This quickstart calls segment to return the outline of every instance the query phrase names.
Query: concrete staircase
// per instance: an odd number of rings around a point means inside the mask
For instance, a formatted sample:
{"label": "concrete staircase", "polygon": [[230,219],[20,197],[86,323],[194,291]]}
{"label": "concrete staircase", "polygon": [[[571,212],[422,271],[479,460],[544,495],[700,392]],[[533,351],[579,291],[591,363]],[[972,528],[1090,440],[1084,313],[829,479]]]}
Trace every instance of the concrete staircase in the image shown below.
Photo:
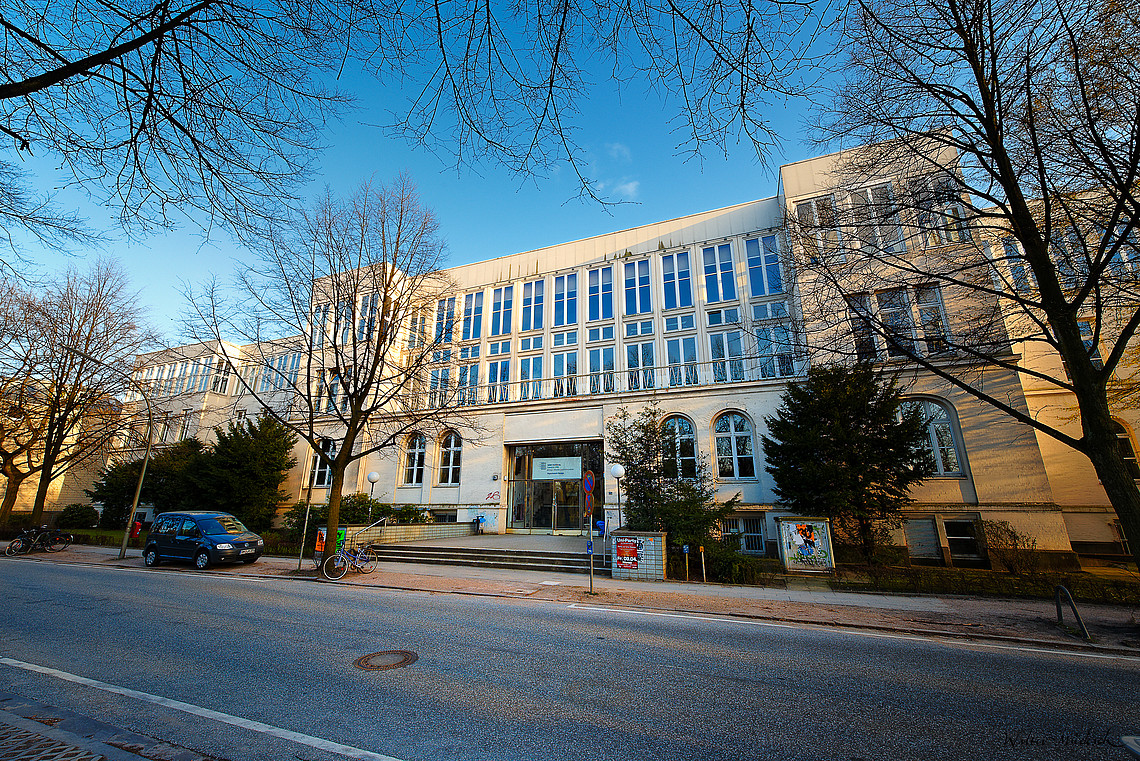
{"label": "concrete staircase", "polygon": [[[514,549],[419,545],[414,544],[382,544],[373,546],[381,562],[398,562],[451,565],[568,573],[589,573],[589,559],[584,550],[580,553]],[[609,575],[611,571],[609,556],[594,554],[594,573]]]}

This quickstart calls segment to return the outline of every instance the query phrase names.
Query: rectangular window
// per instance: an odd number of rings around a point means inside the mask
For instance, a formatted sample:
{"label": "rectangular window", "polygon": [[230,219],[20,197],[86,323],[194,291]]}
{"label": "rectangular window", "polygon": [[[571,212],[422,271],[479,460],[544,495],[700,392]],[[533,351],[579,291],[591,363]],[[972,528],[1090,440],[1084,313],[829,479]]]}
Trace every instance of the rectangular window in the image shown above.
{"label": "rectangular window", "polygon": [[554,395],[556,397],[576,395],[577,369],[577,352],[566,352],[553,355]]}
{"label": "rectangular window", "polygon": [[695,315],[691,314],[685,314],[685,315],[665,317],[665,332],[674,332],[680,330],[689,330],[695,328]]}
{"label": "rectangular window", "polygon": [[1031,283],[1020,248],[1015,240],[1011,238],[1003,239],[1003,253],[1010,271],[1010,280],[1015,292],[1023,294],[1031,290]]}
{"label": "rectangular window", "polygon": [[588,271],[589,283],[589,320],[610,319],[614,317],[613,306],[613,279],[612,266]]}
{"label": "rectangular window", "polygon": [[436,343],[450,343],[452,339],[453,335],[455,316],[455,297],[439,300],[437,304],[437,312],[435,330],[435,339]]}
{"label": "rectangular window", "polygon": [[379,300],[378,292],[363,296],[361,300],[358,327],[358,340],[363,341],[371,341],[374,332]]}
{"label": "rectangular window", "polygon": [[862,362],[875,362],[878,358],[875,336],[871,324],[871,309],[870,298],[868,294],[855,294],[847,298],[848,303],[854,346],[857,359]]}
{"label": "rectangular window", "polygon": [[462,406],[478,404],[477,389],[479,382],[479,363],[473,363],[459,366],[458,404]]}
{"label": "rectangular window", "polygon": [[758,239],[749,239],[745,241],[751,295],[753,298],[784,293],[783,278],[781,274],[776,235],[768,235]]}
{"label": "rectangular window", "polygon": [[509,335],[512,329],[513,290],[513,285],[494,289],[493,295],[492,318],[490,332],[490,336]]}
{"label": "rectangular window", "polygon": [[537,356],[520,358],[519,367],[520,399],[524,400],[541,398],[542,364],[543,356]]}
{"label": "rectangular window", "polygon": [[488,402],[492,403],[499,402],[505,402],[510,400],[509,387],[510,378],[509,367],[510,363],[509,358],[497,361],[488,362]]}
{"label": "rectangular window", "polygon": [[922,334],[927,356],[937,355],[946,353],[949,349],[946,330],[946,321],[939,286],[924,286],[915,288],[915,299],[917,303]]}
{"label": "rectangular window", "polygon": [[421,348],[425,345],[426,339],[426,317],[425,310],[421,309],[412,313],[409,329],[408,338],[408,348],[411,350]]}
{"label": "rectangular window", "polygon": [[916,219],[922,236],[923,245],[928,248],[970,240],[970,234],[966,222],[961,197],[952,180],[948,178],[931,180],[927,178],[910,181],[910,188],[917,211]]}
{"label": "rectangular window", "polygon": [[888,357],[909,357],[914,351],[914,335],[910,303],[905,288],[884,290],[876,294],[879,321],[886,335],[887,351]]}
{"label": "rectangular window", "polygon": [[726,331],[728,332],[710,334],[710,355],[712,360],[713,380],[719,383],[744,380],[745,376],[744,372],[742,332],[738,330]]}
{"label": "rectangular window", "polygon": [[689,251],[675,253],[662,256],[662,262],[664,293],[664,309],[670,309],[692,306],[691,280],[689,258]]}
{"label": "rectangular window", "polygon": [[671,338],[666,341],[667,351],[667,361],[669,369],[669,386],[694,385],[698,383],[696,339],[695,335],[678,338]]}
{"label": "rectangular window", "polygon": [[828,195],[801,202],[796,204],[796,215],[798,237],[811,263],[817,263],[822,256],[835,253],[838,249],[840,240],[833,196]]}
{"label": "rectangular window", "polygon": [[180,421],[180,426],[178,436],[178,440],[181,441],[188,438],[193,416],[193,409],[183,409]]}
{"label": "rectangular window", "polygon": [[591,328],[588,331],[588,340],[591,342],[603,340],[613,340],[615,333],[613,325],[606,325],[608,326]]}
{"label": "rectangular window", "polygon": [[849,199],[854,226],[853,232],[854,236],[853,244],[868,252],[882,251],[896,253],[903,251],[901,236],[896,210],[889,183],[852,192]]}
{"label": "rectangular window", "polygon": [[589,352],[590,386],[590,393],[594,394],[601,393],[612,393],[614,389],[615,351],[613,346],[604,346],[606,347],[592,348]]}
{"label": "rectangular window", "polygon": [[429,391],[429,407],[437,409],[445,407],[449,404],[450,386],[450,368],[445,367],[431,370],[431,375]]}
{"label": "rectangular window", "polygon": [[711,303],[736,299],[735,286],[735,277],[730,244],[725,243],[718,246],[704,248],[702,252],[703,257],[706,294],[706,302]]}
{"label": "rectangular window", "polygon": [[480,355],[480,346],[476,344],[469,346],[461,347],[458,354],[460,360],[478,359]]}
{"label": "rectangular window", "polygon": [[625,263],[625,315],[631,315],[643,314],[651,311],[649,260],[644,260],[636,262]]}
{"label": "rectangular window", "polygon": [[481,327],[483,307],[483,291],[472,294],[466,294],[464,302],[464,311],[462,331],[462,337],[464,341],[481,339]]}
{"label": "rectangular window", "polygon": [[488,344],[488,356],[495,356],[510,353],[510,341],[492,342]]}
{"label": "rectangular window", "polygon": [[217,358],[211,391],[220,394],[226,394],[228,389],[230,376],[232,371],[231,365],[222,358]]}
{"label": "rectangular window", "polygon": [[709,326],[728,325],[740,323],[740,313],[738,308],[720,309],[707,312],[707,322]]}
{"label": "rectangular window", "polygon": [[[315,488],[327,488],[331,486],[332,476],[332,468],[330,463],[321,458],[319,454],[313,453],[310,473],[310,483]],[[337,441],[330,439],[320,439],[318,448],[330,459],[335,458],[337,453]]]}
{"label": "rectangular window", "polygon": [[543,328],[544,296],[544,279],[532,282],[524,283],[523,288],[520,331],[539,330]]}
{"label": "rectangular window", "polygon": [[641,335],[653,335],[653,320],[645,320],[643,321],[627,323],[625,326],[625,337],[635,337]]}
{"label": "rectangular window", "polygon": [[317,348],[322,348],[325,342],[327,333],[327,326],[330,310],[330,304],[319,304],[314,308],[312,328],[313,336],[313,345]]}
{"label": "rectangular window", "polygon": [[796,374],[796,357],[795,335],[785,302],[770,302],[753,306],[753,315],[755,320],[754,331],[757,338],[757,349],[760,373],[762,378],[788,377]]}
{"label": "rectangular window", "polygon": [[554,327],[573,325],[578,322],[577,313],[577,274],[568,275],[555,277],[554,322]]}
{"label": "rectangular window", "polygon": [[654,369],[654,345],[652,341],[639,344],[626,344],[627,357],[628,385],[628,390],[649,389],[655,387]]}
{"label": "rectangular window", "polygon": [[555,348],[565,346],[577,345],[577,331],[568,331],[561,333],[556,333],[552,334],[553,345]]}
{"label": "rectangular window", "polygon": [[539,335],[519,339],[519,350],[522,351],[537,350],[542,348],[544,344],[544,336]]}

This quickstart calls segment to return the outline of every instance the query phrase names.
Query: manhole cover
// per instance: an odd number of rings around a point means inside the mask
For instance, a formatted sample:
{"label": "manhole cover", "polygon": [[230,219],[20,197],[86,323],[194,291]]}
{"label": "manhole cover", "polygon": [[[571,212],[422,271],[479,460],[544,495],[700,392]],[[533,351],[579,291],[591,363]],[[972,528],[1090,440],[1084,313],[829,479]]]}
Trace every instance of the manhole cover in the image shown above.
{"label": "manhole cover", "polygon": [[400,650],[383,651],[362,656],[354,662],[355,667],[365,670],[388,670],[403,667],[411,664],[418,660],[418,656],[415,652]]}

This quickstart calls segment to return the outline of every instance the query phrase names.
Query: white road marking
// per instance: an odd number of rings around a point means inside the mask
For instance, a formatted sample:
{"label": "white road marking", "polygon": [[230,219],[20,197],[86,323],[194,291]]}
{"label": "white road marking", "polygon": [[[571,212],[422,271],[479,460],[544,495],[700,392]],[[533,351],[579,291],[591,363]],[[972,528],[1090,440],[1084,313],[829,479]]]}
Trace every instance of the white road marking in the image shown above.
{"label": "white road marking", "polygon": [[863,631],[842,628],[838,625],[834,628],[821,624],[784,624],[739,618],[697,615],[680,613],[670,613],[574,604],[569,604],[567,608],[654,617],[676,618],[700,621],[706,621],[773,628],[802,630],[807,629],[835,631],[860,637],[926,642],[943,645],[950,645],[1015,651],[1019,652],[1048,654],[1091,659],[1102,659],[1140,662],[1140,657],[1134,656],[1043,648],[1039,647],[1008,645],[970,640],[945,639],[916,635]]}
{"label": "white road marking", "polygon": [[348,757],[368,761],[401,761],[393,757],[365,750],[220,712],[183,702],[83,677],[40,665],[28,663],[5,657],[0,657],[0,664],[54,677],[66,681],[155,704],[200,717],[205,718]]}

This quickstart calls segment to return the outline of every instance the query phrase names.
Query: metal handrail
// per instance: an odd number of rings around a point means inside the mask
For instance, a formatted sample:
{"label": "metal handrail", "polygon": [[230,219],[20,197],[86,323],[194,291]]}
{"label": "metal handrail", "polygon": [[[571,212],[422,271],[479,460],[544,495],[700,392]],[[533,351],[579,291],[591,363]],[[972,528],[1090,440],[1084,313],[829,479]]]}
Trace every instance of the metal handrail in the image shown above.
{"label": "metal handrail", "polygon": [[[354,533],[352,537],[351,545],[354,547],[358,546],[356,540],[359,535],[383,523],[386,528],[388,517],[382,517],[375,522]],[[346,541],[346,546],[350,543]]]}
{"label": "metal handrail", "polygon": [[1075,602],[1069,590],[1063,585],[1057,585],[1055,591],[1055,599],[1058,625],[1063,624],[1063,613],[1061,603],[1061,599],[1062,591],[1068,599],[1069,604],[1081,632],[1086,641],[1093,641],[1075,605]]}

